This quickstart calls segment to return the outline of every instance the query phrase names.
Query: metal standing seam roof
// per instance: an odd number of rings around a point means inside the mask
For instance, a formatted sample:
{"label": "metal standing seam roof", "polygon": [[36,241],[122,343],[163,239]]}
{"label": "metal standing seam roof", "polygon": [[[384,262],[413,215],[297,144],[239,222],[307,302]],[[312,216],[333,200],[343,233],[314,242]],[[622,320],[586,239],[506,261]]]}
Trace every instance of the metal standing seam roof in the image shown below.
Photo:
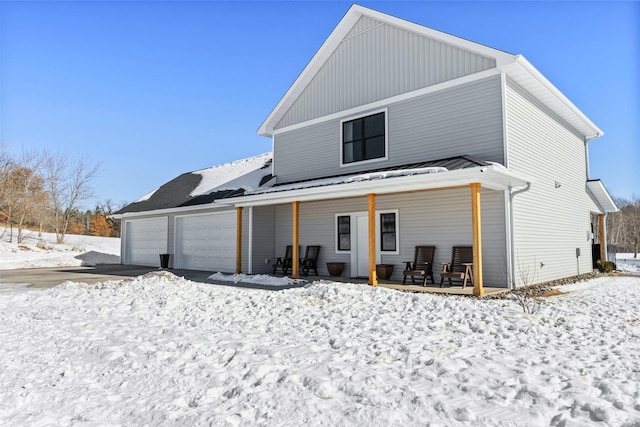
{"label": "metal standing seam roof", "polygon": [[[246,190],[242,188],[216,191],[193,197],[189,195],[197,187],[201,178],[198,174],[184,173],[161,186],[146,200],[132,203],[115,213],[115,215],[153,211],[210,204],[224,199],[240,197],[246,194]],[[445,168],[449,171],[490,165],[492,163],[469,156],[458,156],[449,158],[385,167],[311,179],[278,183],[269,188],[270,192],[284,192],[288,190],[284,186],[299,184],[306,187],[317,187],[340,184],[330,184],[325,181],[330,179],[353,176],[371,173],[397,171],[434,167],[440,167]],[[267,188],[266,184],[270,182],[273,178],[270,172],[271,162],[263,167],[265,173],[259,184],[260,189]],[[280,191],[277,187],[283,187]]]}
{"label": "metal standing seam roof", "polygon": [[[450,171],[491,165],[490,162],[475,158],[471,156],[465,155],[441,159],[407,164],[347,173],[335,175],[319,177],[304,180],[281,182],[274,185],[269,189],[269,192],[277,192],[279,187],[289,186],[297,184],[307,187],[318,187],[332,185],[341,185],[334,183],[330,183],[326,180],[382,172],[387,172],[436,167],[440,167],[445,168]],[[288,191],[284,188],[282,191]]]}

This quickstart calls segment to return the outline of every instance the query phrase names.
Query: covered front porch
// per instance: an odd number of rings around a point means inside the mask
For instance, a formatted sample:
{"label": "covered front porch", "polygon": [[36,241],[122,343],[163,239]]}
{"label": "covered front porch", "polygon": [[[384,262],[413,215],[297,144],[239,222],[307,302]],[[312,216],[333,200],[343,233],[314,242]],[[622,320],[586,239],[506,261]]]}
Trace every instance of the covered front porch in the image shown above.
{"label": "covered front porch", "polygon": [[[243,240],[243,233],[252,230],[258,214],[268,207],[275,224],[273,257],[282,256],[285,246],[292,246],[290,277],[300,278],[305,245],[318,245],[322,247],[318,267],[322,270],[327,262],[339,261],[347,265],[348,272],[342,278],[330,277],[334,281],[356,282],[408,291],[482,296],[507,290],[509,286],[510,257],[509,238],[505,201],[511,188],[526,185],[527,181],[514,175],[499,164],[480,167],[435,173],[388,177],[378,179],[325,184],[275,187],[270,191],[246,195],[236,202],[237,222],[236,272],[241,273],[243,265],[257,265],[246,260],[255,253],[251,237]],[[414,246],[432,243],[438,247],[438,258],[433,270],[437,279],[442,264],[449,261],[452,245],[471,245],[473,254],[472,279],[466,288],[456,286],[439,288],[439,280],[426,286],[418,285],[403,285],[397,280],[405,262],[413,258]],[[375,266],[381,262],[394,264],[396,276],[389,281],[378,279]],[[483,258],[486,240],[483,236],[483,222],[489,226],[488,243],[490,251],[489,276],[485,275],[486,262]],[[350,220],[344,245],[337,225],[342,217]],[[391,215],[394,229],[385,235],[382,215]],[[497,216],[482,220],[483,210]],[[481,196],[489,198],[489,204],[484,209]],[[250,247],[243,252],[242,241],[248,241]],[[499,275],[503,278],[496,282],[495,275]],[[251,222],[243,225],[243,218]]]}

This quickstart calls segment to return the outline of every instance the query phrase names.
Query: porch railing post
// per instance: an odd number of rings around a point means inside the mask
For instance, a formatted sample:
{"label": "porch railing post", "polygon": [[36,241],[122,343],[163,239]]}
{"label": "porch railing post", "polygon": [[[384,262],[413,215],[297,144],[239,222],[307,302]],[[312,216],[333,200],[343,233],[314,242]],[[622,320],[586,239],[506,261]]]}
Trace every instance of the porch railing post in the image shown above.
{"label": "porch railing post", "polygon": [[293,222],[292,239],[292,278],[297,279],[299,278],[299,224],[299,201],[292,201],[292,213],[293,217],[292,224]]}
{"label": "porch railing post", "polygon": [[482,261],[482,244],[481,221],[481,214],[480,183],[471,183],[472,225],[473,249],[473,294],[480,297],[484,296]]}
{"label": "porch railing post", "polygon": [[373,286],[378,286],[376,270],[376,232],[375,234],[376,226],[375,221],[376,217],[375,213],[376,205],[376,194],[367,194],[368,204],[368,260],[369,280],[369,284]]}

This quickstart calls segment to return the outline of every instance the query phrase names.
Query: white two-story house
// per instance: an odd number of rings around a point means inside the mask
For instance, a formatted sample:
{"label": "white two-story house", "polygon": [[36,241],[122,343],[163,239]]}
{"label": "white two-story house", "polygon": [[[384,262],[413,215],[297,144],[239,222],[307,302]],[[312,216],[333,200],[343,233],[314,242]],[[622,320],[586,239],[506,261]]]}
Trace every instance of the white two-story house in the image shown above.
{"label": "white two-story house", "polygon": [[[485,286],[506,287],[537,283],[592,271],[593,217],[600,219],[595,230],[600,243],[605,243],[604,215],[617,209],[602,183],[589,177],[588,143],[604,133],[521,55],[513,55],[356,5],[352,6],[258,130],[260,134],[273,140],[272,159],[255,163],[262,176],[257,184],[223,196],[219,189],[234,190],[230,185],[215,186],[217,195],[191,206],[158,205],[153,209],[142,209],[134,203],[117,214],[123,221],[123,263],[136,263],[129,255],[136,248],[133,229],[141,224],[161,223],[159,248],[174,255],[173,264],[185,267],[177,250],[185,244],[177,231],[185,217],[205,216],[209,222],[223,217],[234,232],[221,251],[234,256],[234,267],[228,259],[226,269],[260,274],[270,271],[273,259],[284,254],[285,246],[320,245],[319,274],[326,274],[325,262],[344,261],[346,277],[367,277],[375,285],[375,264],[395,264],[392,280],[401,280],[404,262],[412,259],[415,245],[435,245],[435,267],[450,260],[452,245],[473,246],[474,293],[481,295]],[[210,257],[196,266],[202,269],[215,269],[218,264]]]}

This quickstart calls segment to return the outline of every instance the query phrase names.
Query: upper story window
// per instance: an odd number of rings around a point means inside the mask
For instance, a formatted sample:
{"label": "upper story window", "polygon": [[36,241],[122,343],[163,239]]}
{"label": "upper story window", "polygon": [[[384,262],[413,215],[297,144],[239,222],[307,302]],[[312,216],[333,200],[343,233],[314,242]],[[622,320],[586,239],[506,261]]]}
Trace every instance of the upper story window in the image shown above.
{"label": "upper story window", "polygon": [[381,112],[372,115],[342,122],[342,163],[346,164],[384,158],[386,157],[386,123],[385,112]]}

